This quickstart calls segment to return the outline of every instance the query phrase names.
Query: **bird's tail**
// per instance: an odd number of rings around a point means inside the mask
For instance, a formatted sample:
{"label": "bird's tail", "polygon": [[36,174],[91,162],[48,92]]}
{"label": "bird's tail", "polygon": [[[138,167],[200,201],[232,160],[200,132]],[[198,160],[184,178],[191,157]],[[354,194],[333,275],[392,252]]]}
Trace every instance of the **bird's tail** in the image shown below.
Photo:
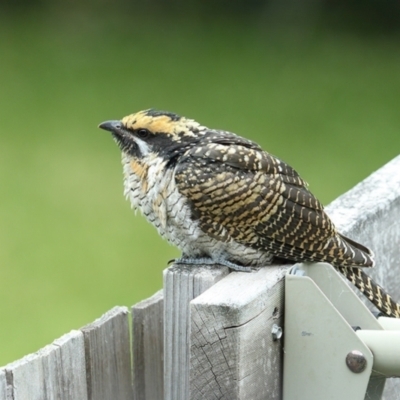
{"label": "bird's tail", "polygon": [[339,265],[352,266],[373,267],[375,263],[374,260],[374,255],[372,251],[368,248],[353,240],[339,233],[334,239],[340,242],[339,248],[343,249],[344,253],[341,261]]}
{"label": "bird's tail", "polygon": [[388,293],[368,276],[360,267],[337,267],[337,269],[351,282],[384,314],[389,317],[400,318],[400,304],[396,303]]}

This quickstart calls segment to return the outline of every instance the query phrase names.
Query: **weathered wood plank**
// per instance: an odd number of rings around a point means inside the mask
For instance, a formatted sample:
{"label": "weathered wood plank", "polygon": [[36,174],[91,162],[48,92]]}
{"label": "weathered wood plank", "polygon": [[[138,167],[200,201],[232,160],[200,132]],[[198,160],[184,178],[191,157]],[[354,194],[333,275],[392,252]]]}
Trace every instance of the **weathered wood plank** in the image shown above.
{"label": "weathered wood plank", "polygon": [[85,364],[83,349],[83,338],[81,333],[77,331],[72,331],[56,341],[52,344],[45,347],[36,353],[27,356],[5,367],[7,381],[8,399],[19,400],[51,400],[55,399],[59,400],[86,399]]}
{"label": "weathered wood plank", "polygon": [[115,307],[100,318],[81,329],[84,336],[88,393],[88,400],[131,400],[133,397],[133,391],[131,375],[130,345],[129,334],[129,325],[128,321],[129,313],[127,307]]}
{"label": "weathered wood plank", "polygon": [[[373,278],[392,294],[400,300],[400,264],[399,260],[400,250],[398,243],[400,243],[400,156],[398,156],[352,189],[332,202],[326,209],[327,212],[342,233],[370,247],[375,252],[376,267],[367,271],[369,275]],[[366,305],[370,306],[369,302],[361,295]]]}
{"label": "weathered wood plank", "polygon": [[[62,396],[54,398],[59,399],[74,399],[87,400],[86,371],[84,344],[83,332],[74,330],[58,339],[53,342],[53,345],[59,348],[60,357],[56,360],[58,361],[57,368],[59,369],[63,392]],[[48,365],[49,369],[54,369],[54,365]]]}
{"label": "weathered wood plank", "polygon": [[213,266],[174,265],[164,271],[164,390],[164,398],[167,400],[189,400],[189,369],[190,329],[189,302],[227,275],[229,271],[227,267]]}
{"label": "weathered wood plank", "polygon": [[287,267],[271,266],[252,273],[234,272],[191,302],[191,320],[192,324],[191,345],[190,399],[227,399],[231,400],[242,399],[281,399],[282,342],[273,340],[271,332],[273,323],[282,326],[283,320],[283,277]]}
{"label": "weathered wood plank", "polygon": [[6,377],[6,373],[4,369],[0,369],[0,400],[7,400],[7,390]]}
{"label": "weathered wood plank", "polygon": [[28,355],[6,366],[6,370],[7,382],[10,389],[13,388],[11,395],[11,398],[17,400],[28,399],[36,400],[47,399],[51,398],[46,395],[52,389],[53,385],[46,377],[44,373],[44,369],[42,361],[42,357],[47,357],[50,352],[55,350],[54,346],[50,345],[42,349],[37,353]]}
{"label": "weathered wood plank", "polygon": [[153,296],[137,304],[132,307],[133,333],[132,337],[133,359],[134,393],[135,400],[162,400],[164,396],[163,362],[164,342],[164,306],[163,291],[161,290]]}

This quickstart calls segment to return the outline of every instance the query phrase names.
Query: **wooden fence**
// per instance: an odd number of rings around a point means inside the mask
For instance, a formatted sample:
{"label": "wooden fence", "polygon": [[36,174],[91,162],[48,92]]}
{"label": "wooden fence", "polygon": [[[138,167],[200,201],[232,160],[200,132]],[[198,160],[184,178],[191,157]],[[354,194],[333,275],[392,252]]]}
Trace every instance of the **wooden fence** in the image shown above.
{"label": "wooden fence", "polygon": [[[126,307],[115,307],[97,320],[79,330],[72,331],[40,350],[0,369],[0,400],[46,400],[50,399],[107,400],[127,400],[250,399],[282,399],[283,342],[272,335],[273,325],[283,326],[284,275],[292,265],[272,266],[252,273],[230,272],[226,267],[188,266],[171,266],[164,271],[164,290],[137,304],[130,310]],[[400,301],[400,160],[399,156],[328,206],[327,212],[342,233],[372,248],[376,255],[377,267],[369,273]],[[389,378],[384,393],[385,400],[400,399],[400,381]]]}

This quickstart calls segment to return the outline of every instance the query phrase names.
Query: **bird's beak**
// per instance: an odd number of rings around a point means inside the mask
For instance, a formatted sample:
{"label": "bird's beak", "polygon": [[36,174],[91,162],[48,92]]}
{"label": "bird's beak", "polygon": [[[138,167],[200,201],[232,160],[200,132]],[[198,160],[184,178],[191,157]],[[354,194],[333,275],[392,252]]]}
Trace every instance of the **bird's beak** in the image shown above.
{"label": "bird's beak", "polygon": [[115,133],[117,133],[121,131],[122,125],[121,121],[117,120],[109,120],[111,121],[106,121],[100,124],[99,127],[99,128]]}

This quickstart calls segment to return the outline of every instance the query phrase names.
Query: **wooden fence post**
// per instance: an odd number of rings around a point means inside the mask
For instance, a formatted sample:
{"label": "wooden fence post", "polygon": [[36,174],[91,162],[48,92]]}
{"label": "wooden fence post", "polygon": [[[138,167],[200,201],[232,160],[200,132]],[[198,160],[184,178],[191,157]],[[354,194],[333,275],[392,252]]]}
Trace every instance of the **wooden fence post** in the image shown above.
{"label": "wooden fence post", "polygon": [[189,359],[190,339],[190,329],[189,302],[227,275],[229,272],[227,267],[213,266],[174,265],[164,271],[164,375],[164,400],[189,400],[189,375],[190,363]]}
{"label": "wooden fence post", "polygon": [[191,351],[190,400],[213,399],[224,399],[228,400],[245,399],[259,400],[266,399],[279,399],[281,395],[282,343],[278,340],[274,341],[272,330],[274,324],[281,327],[283,322],[283,277],[287,267],[271,266],[252,273],[234,272],[191,302]]}

